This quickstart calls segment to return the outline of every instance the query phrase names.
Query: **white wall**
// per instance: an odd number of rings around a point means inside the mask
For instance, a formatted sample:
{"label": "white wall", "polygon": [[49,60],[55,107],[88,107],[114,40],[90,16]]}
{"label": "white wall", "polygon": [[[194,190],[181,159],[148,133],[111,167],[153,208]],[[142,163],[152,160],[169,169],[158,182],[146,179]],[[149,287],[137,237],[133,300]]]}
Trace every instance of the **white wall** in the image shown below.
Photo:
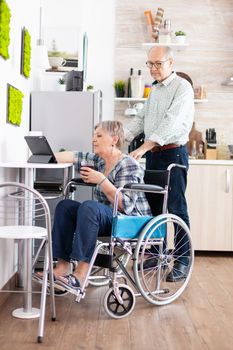
{"label": "white wall", "polygon": [[[58,26],[77,26],[81,32],[87,32],[89,41],[88,52],[88,62],[87,83],[94,85],[95,89],[99,89],[103,91],[103,119],[113,119],[114,104],[113,99],[114,93],[113,89],[114,73],[114,34],[115,0],[66,0],[66,3],[62,0],[20,0],[6,0],[11,10],[11,29],[10,36],[11,40],[9,49],[10,57],[6,62],[0,55],[0,162],[17,161],[25,161],[28,156],[28,151],[24,138],[29,129],[29,110],[30,92],[37,89],[42,83],[38,84],[38,71],[35,67],[36,58],[35,53],[36,40],[39,38],[39,10],[41,3],[43,7],[43,25]],[[24,94],[24,98],[22,116],[22,125],[18,127],[6,123],[6,109],[7,83],[12,85],[21,90]],[[21,27],[26,27],[29,31],[31,35],[32,49],[32,70],[30,79],[26,79],[20,75],[21,31]],[[13,245],[4,242],[0,242],[0,289],[14,273]],[[15,172],[5,170],[0,168],[0,181],[15,180]]]}
{"label": "white wall", "polygon": [[[24,26],[28,29],[32,39],[32,45],[35,45],[36,36],[38,33],[37,21],[35,20],[37,13],[39,17],[37,1],[32,2],[29,0],[21,0],[20,2],[15,0],[8,0],[7,2],[11,12],[10,37],[10,43],[9,50],[10,58],[6,61],[0,55],[0,127],[0,161],[12,161],[16,159],[21,160],[25,160],[26,154],[26,145],[23,136],[27,133],[29,126],[29,102],[30,92],[33,87],[33,78],[27,79],[20,74],[21,41],[21,30]],[[7,82],[22,91],[24,95],[22,118],[22,123],[20,127],[14,126],[11,124],[6,123],[6,114]]]}
{"label": "white wall", "polygon": [[[6,0],[11,11],[10,38],[9,54],[11,58],[4,60],[0,55],[0,161],[26,160],[28,152],[23,136],[29,131],[29,104],[30,92],[33,88],[33,71],[31,74],[31,78],[27,79],[20,75],[21,40],[21,28],[26,27],[31,35],[32,46],[34,46],[38,32],[37,20],[35,20],[38,13],[38,24],[39,22],[39,9],[37,1],[23,0],[19,1],[13,0]],[[22,91],[24,95],[23,109],[22,114],[22,125],[19,127],[6,123],[6,116],[7,82]],[[15,248],[11,241],[7,242],[3,239],[0,243],[0,287],[4,285],[14,272],[15,258],[13,253]],[[0,181],[15,180],[15,172],[0,169]]]}
{"label": "white wall", "polygon": [[[115,0],[66,0],[66,10],[64,11],[64,0],[45,0],[43,8],[43,27],[45,28],[58,27],[70,28],[72,34],[74,26],[79,32],[79,41],[77,45],[79,50],[79,66],[82,70],[82,41],[83,35],[86,31],[88,38],[88,47],[87,74],[86,85],[93,84],[95,89],[100,89],[103,93],[103,119],[114,119],[114,91],[113,87],[114,77],[114,52],[115,44],[114,40],[115,34]],[[49,75],[45,73],[42,78],[47,79],[49,89],[54,86],[51,82],[51,77],[52,73]],[[66,37],[68,44],[73,38]],[[42,84],[42,88],[46,90],[46,83]],[[54,74],[54,80],[58,80],[58,76]]]}

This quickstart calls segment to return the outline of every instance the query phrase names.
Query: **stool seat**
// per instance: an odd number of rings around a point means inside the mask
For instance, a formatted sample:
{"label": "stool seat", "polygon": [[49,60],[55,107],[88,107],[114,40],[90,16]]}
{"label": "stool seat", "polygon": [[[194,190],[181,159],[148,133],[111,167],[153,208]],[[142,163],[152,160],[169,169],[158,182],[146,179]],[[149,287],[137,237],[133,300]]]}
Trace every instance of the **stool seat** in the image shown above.
{"label": "stool seat", "polygon": [[47,236],[47,231],[45,228],[36,226],[31,226],[24,225],[20,226],[4,226],[0,227],[0,238],[7,239],[31,239],[42,238]]}

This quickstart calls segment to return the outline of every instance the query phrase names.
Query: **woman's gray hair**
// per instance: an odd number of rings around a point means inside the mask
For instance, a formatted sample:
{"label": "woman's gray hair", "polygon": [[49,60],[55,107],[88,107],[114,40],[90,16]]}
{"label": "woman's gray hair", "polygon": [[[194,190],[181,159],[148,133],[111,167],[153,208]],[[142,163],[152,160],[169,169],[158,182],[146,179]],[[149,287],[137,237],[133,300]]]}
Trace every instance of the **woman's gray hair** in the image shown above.
{"label": "woman's gray hair", "polygon": [[120,149],[121,149],[124,143],[124,135],[123,124],[119,121],[114,121],[106,120],[108,121],[103,121],[99,123],[95,126],[95,130],[99,127],[106,131],[112,136],[118,136],[118,140],[116,144],[116,147]]}

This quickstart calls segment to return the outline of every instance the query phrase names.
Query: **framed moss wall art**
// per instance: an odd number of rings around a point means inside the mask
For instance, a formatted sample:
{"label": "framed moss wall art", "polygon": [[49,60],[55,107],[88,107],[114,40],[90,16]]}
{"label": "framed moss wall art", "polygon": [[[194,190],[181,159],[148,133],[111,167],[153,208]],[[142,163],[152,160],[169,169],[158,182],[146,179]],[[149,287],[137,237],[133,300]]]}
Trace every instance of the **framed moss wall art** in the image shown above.
{"label": "framed moss wall art", "polygon": [[0,54],[4,59],[8,59],[9,58],[9,54],[8,49],[10,42],[10,21],[11,15],[10,10],[5,0],[0,0]]}
{"label": "framed moss wall art", "polygon": [[21,122],[21,117],[23,105],[23,98],[24,96],[22,92],[16,88],[9,84],[7,86],[7,122],[17,126],[20,126]]}
{"label": "framed moss wall art", "polygon": [[31,65],[31,37],[27,29],[23,27],[22,31],[21,50],[21,74],[27,78],[31,77],[30,76]]}

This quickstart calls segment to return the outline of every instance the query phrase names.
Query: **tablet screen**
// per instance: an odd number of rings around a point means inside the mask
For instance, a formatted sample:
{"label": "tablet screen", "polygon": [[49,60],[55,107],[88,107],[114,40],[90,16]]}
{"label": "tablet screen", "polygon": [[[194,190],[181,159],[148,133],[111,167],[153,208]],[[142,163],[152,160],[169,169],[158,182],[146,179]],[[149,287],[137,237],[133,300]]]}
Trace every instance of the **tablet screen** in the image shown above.
{"label": "tablet screen", "polygon": [[[38,159],[38,162],[44,162],[39,160],[42,159],[41,160],[45,159],[49,159],[49,162],[52,163],[56,163],[56,159],[52,150],[45,136],[26,136],[24,137],[33,156],[39,156],[37,157],[33,157],[34,160]],[[43,156],[50,156],[50,158],[46,157],[48,158],[42,157]],[[30,157],[29,160],[30,162]]]}

